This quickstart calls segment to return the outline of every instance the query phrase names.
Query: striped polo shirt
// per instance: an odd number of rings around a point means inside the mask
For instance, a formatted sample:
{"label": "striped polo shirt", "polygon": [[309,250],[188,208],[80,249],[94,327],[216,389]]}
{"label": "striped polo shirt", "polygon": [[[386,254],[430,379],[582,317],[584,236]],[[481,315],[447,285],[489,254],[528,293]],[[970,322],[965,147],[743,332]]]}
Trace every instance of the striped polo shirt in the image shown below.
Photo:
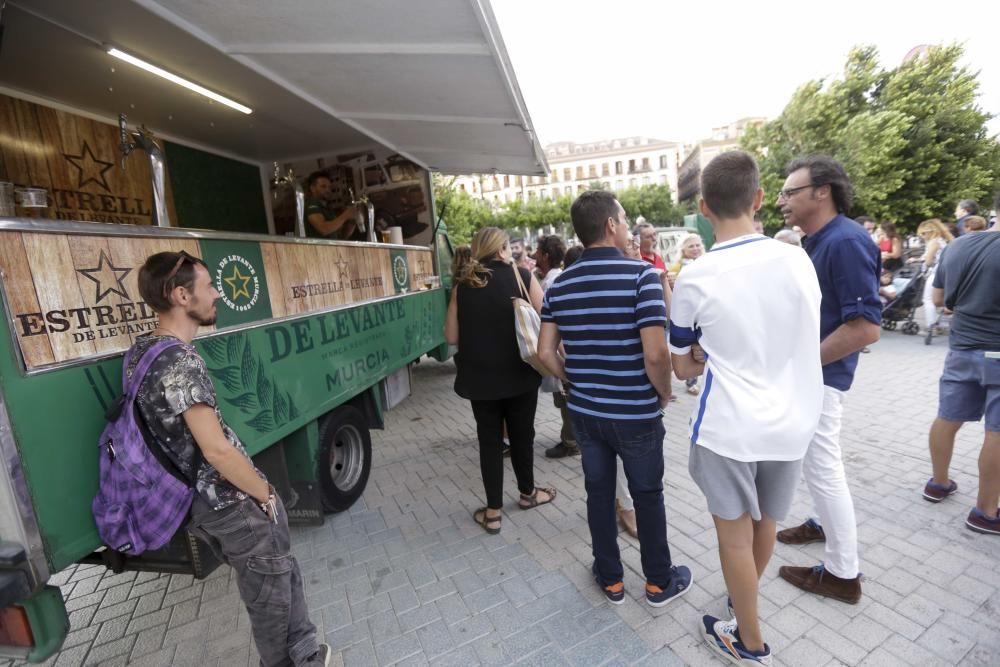
{"label": "striped polo shirt", "polygon": [[651,326],[666,328],[667,320],[662,288],[657,271],[648,263],[627,258],[615,247],[587,248],[580,258],[559,276],[545,294],[541,315],[542,322],[556,323],[566,351],[565,368],[571,386],[568,396],[568,409],[582,414],[610,420],[649,420],[661,418],[658,396],[645,371],[640,329]]}

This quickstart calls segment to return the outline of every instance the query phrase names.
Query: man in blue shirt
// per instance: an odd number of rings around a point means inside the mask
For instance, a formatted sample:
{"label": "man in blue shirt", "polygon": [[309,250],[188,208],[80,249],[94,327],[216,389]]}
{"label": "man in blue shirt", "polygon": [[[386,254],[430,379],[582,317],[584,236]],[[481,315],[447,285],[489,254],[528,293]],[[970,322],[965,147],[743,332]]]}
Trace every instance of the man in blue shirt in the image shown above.
{"label": "man in blue shirt", "polygon": [[966,235],[965,220],[970,217],[978,215],[979,211],[979,205],[975,200],[969,199],[963,199],[958,202],[954,213],[956,220],[955,226],[957,231],[956,237]]}
{"label": "man in blue shirt", "polygon": [[846,216],[852,200],[852,187],[842,166],[831,157],[814,155],[792,161],[777,201],[787,224],[800,226],[806,234],[803,244],[816,269],[822,296],[820,314],[821,359],[825,389],[823,410],[817,430],[803,461],[803,473],[810,490],[819,522],[811,518],[802,525],[778,532],[778,540],[792,545],[826,541],[825,563],[811,567],[781,567],[778,575],[803,590],[854,604],[861,599],[855,512],[842,461],[840,435],[843,400],[852,383],[860,351],[880,338],[881,304],[878,294],[878,279],[881,269],[880,252],[862,227]]}
{"label": "man in blue shirt", "polygon": [[[593,572],[607,599],[615,605],[624,602],[623,570],[618,545],[615,513],[616,457],[621,457],[635,507],[647,603],[661,607],[690,589],[691,573],[686,566],[673,566],[667,541],[662,479],[664,471],[662,410],[669,398],[671,368],[665,334],[667,319],[662,287],[658,274],[650,264],[623,256],[629,225],[621,205],[610,192],[588,191],[579,196],[570,209],[575,233],[586,248],[580,259],[558,277],[544,295],[538,350],[542,363],[568,386],[566,393],[571,422],[581,452],[587,495],[587,514],[593,545]],[[560,341],[565,348],[565,360],[559,352]]]}
{"label": "man in blue shirt", "polygon": [[975,422],[985,417],[985,437],[979,460],[979,490],[976,504],[966,519],[966,527],[984,534],[1000,535],[1000,394],[1000,292],[996,289],[1000,281],[1000,222],[987,231],[966,235],[950,244],[942,256],[934,278],[932,295],[935,305],[947,307],[954,312],[950,329],[949,350],[940,382],[938,415],[930,430],[929,442],[933,474],[923,490],[924,499],[938,503],[957,491],[957,485],[948,475],[956,434],[964,422]]}

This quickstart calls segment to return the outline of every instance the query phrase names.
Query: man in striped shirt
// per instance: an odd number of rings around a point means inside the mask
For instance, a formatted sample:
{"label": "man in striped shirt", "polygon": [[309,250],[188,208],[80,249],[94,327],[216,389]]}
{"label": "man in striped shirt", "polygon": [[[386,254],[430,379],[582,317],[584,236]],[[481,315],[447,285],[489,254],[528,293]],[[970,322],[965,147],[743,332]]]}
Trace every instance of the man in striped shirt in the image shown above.
{"label": "man in striped shirt", "polygon": [[[563,272],[545,294],[538,352],[544,364],[566,384],[570,417],[581,453],[587,493],[587,515],[593,543],[593,572],[606,597],[615,605],[624,602],[623,570],[618,546],[615,507],[616,456],[621,457],[635,506],[647,603],[659,607],[689,590],[692,575],[686,566],[673,566],[667,541],[662,479],[664,471],[662,410],[669,400],[671,366],[665,335],[667,320],[661,283],[653,266],[622,255],[629,229],[624,209],[610,192],[588,191],[579,196],[570,209],[575,233],[586,247],[580,259]],[[565,349],[565,358],[559,353],[560,342]]]}

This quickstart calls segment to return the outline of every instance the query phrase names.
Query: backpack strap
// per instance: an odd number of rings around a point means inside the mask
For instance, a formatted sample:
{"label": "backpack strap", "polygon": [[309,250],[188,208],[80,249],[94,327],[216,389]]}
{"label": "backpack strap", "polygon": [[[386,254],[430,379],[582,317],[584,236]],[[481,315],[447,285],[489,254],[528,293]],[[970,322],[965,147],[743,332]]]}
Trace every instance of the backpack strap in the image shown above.
{"label": "backpack strap", "polygon": [[181,345],[181,341],[175,338],[166,338],[151,345],[141,357],[129,382],[125,376],[127,369],[127,364],[131,359],[132,347],[126,354],[123,370],[123,387],[127,387],[126,396],[126,406],[132,406],[136,420],[148,448],[163,468],[180,481],[185,482],[191,488],[195,488],[198,472],[204,460],[201,448],[195,443],[191,469],[191,475],[184,475],[163,450],[159,443],[155,439],[135,399],[138,391],[145,376],[153,364],[163,352],[170,348]]}
{"label": "backpack strap", "polygon": [[173,338],[168,338],[158,341],[149,347],[139,360],[130,380],[127,376],[127,370],[135,347],[129,349],[123,361],[123,391],[127,396],[129,401],[133,401],[146,374],[154,362],[165,350],[183,344],[180,340]]}

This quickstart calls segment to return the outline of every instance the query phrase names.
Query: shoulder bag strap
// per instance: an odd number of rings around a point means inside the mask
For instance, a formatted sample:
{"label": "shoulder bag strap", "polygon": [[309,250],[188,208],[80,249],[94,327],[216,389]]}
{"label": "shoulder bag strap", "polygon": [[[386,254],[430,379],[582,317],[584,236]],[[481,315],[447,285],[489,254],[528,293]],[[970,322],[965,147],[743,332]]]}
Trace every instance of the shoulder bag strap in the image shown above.
{"label": "shoulder bag strap", "polygon": [[523,280],[520,275],[519,269],[516,265],[512,265],[516,280],[519,286],[520,292],[525,300],[530,302],[530,297],[529,293],[524,284]]}

